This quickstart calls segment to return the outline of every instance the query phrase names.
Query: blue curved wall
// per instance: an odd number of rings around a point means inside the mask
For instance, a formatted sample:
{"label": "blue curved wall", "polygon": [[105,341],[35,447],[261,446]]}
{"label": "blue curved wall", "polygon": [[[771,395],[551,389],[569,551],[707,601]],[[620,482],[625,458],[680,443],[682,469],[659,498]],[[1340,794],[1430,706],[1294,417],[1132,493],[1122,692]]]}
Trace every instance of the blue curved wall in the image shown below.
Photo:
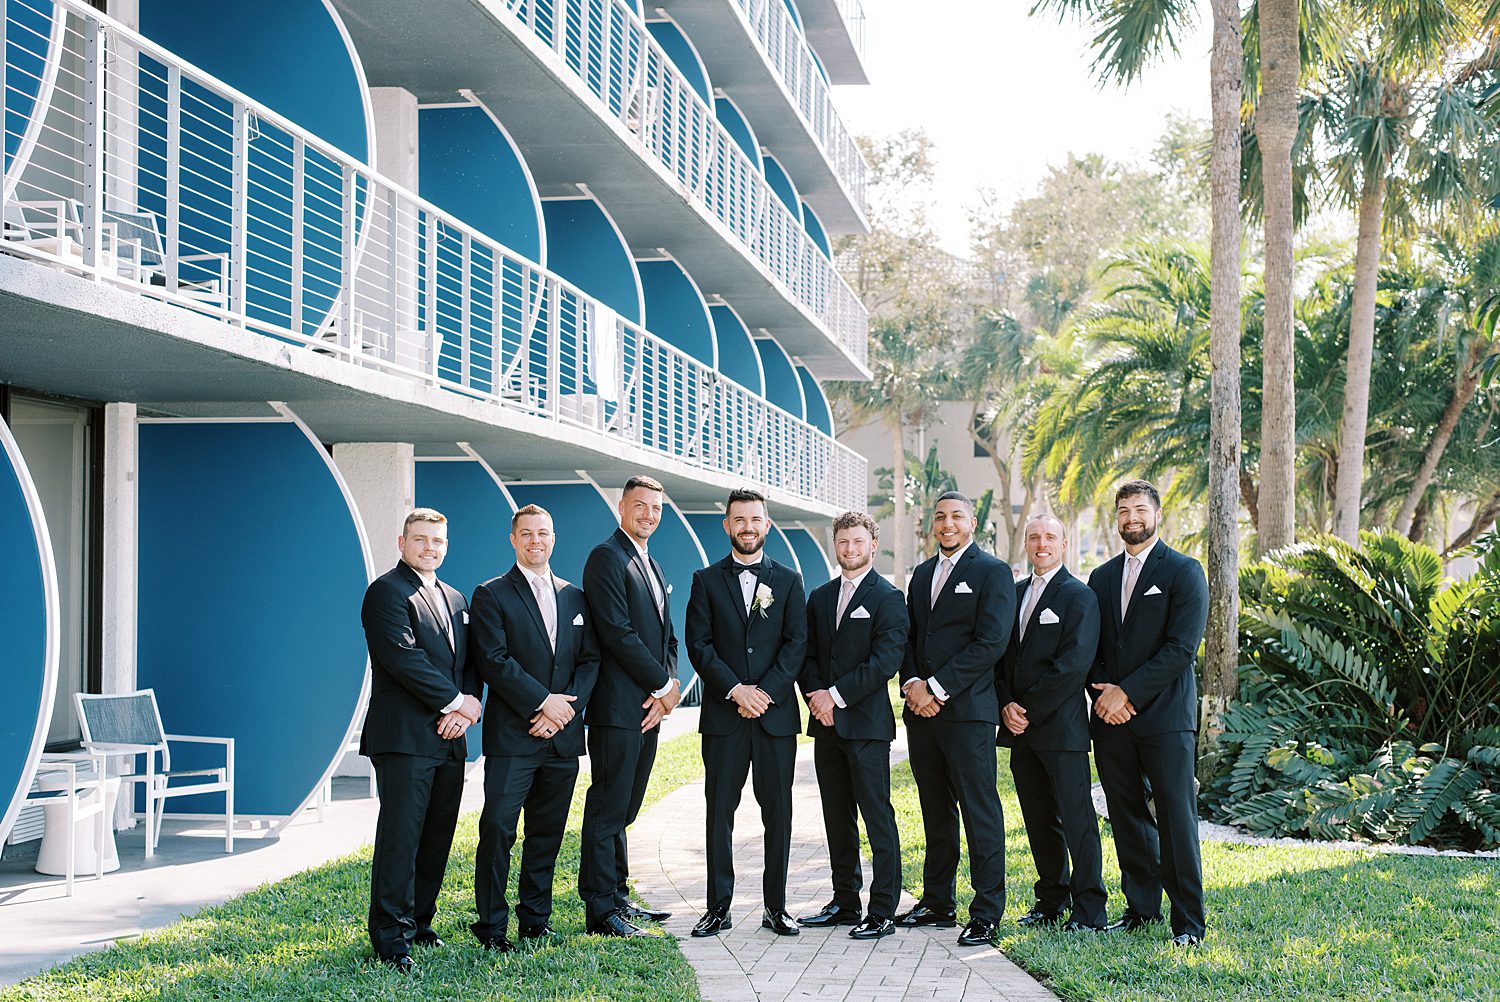
{"label": "blue curved wall", "polygon": [[832,437],[833,433],[831,412],[821,388],[809,371],[799,364],[795,368],[803,393],[805,421]]}
{"label": "blue curved wall", "polygon": [[528,170],[509,140],[482,107],[422,108],[419,113],[419,194],[525,258],[545,265],[540,212]]}
{"label": "blue curved wall", "polygon": [[716,98],[714,102],[715,116],[728,135],[742,150],[754,165],[760,168],[762,155],[753,130],[747,121],[731,101],[723,98]]}
{"label": "blue curved wall", "polygon": [[778,526],[773,525],[771,530],[767,535],[765,543],[765,552],[777,562],[791,567],[800,573],[801,569],[796,553]]}
{"label": "blue curved wall", "polygon": [[597,201],[587,198],[554,198],[541,201],[546,226],[549,268],[590,296],[603,302],[623,317],[637,324],[644,324],[638,278],[634,262],[613,224]]}
{"label": "blue curved wall", "polygon": [[[138,685],[155,689],[166,730],[236,738],[236,812],[251,815],[289,816],[315,787],[336,755],[358,708],[367,653],[358,613],[368,581],[364,553],[353,516],[321,450],[290,422],[218,423],[143,423],[139,430]],[[173,749],[173,768],[206,767],[223,761],[219,749]],[[207,795],[173,801],[171,809],[189,814],[222,808],[222,796]]]}
{"label": "blue curved wall", "polygon": [[[698,547],[698,540],[681,513],[674,506],[666,505],[661,520],[649,543],[649,553],[661,564],[671,591],[671,616],[681,646],[685,635],[685,618],[693,573],[706,565]],[[684,645],[679,647],[678,675],[684,682],[692,676],[693,670]]]}
{"label": "blue curved wall", "polygon": [[719,371],[752,392],[764,396],[765,386],[759,352],[748,330],[735,312],[729,306],[715,305],[710,307],[719,348]]}
{"label": "blue curved wall", "polygon": [[6,0],[4,7],[6,22],[4,57],[7,66],[4,122],[4,170],[8,172],[35,111],[35,104],[40,92],[53,24],[54,5],[48,0]]}
{"label": "blue curved wall", "polygon": [[355,158],[368,163],[364,86],[339,28],[322,0],[258,0],[254,3],[206,3],[201,0],[140,0],[140,33]]}
{"label": "blue curved wall", "polygon": [[637,261],[650,332],[710,367],[716,367],[718,356],[714,325],[708,307],[696,285],[677,263],[671,260]]}
{"label": "blue curved wall", "polygon": [[[203,3],[199,0],[141,0],[141,32],[358,161],[369,162],[369,141],[365,82],[338,25],[321,0],[271,0],[254,4]],[[306,224],[304,237],[301,314],[293,316],[292,253],[287,233],[295,210],[293,136],[261,118],[251,128],[248,171],[252,204],[247,231],[245,308],[250,318],[312,335],[320,329],[342,293],[341,211],[353,211],[357,233],[361,228],[367,187],[356,182],[350,207],[343,207],[342,168],[335,159],[310,148],[305,155]],[[229,255],[233,236],[228,193],[235,180],[227,115],[230,103],[204,87],[184,81],[180,203],[184,252],[215,259],[181,264],[184,280],[211,280],[218,276],[219,258]],[[158,215],[158,230],[165,233],[167,150],[162,128],[142,131],[137,176],[141,207]],[[149,57],[140,57],[141,119],[160,123],[167,118],[166,67]]]}
{"label": "blue curved wall", "polygon": [[705,68],[695,49],[676,25],[669,21],[659,20],[647,22],[647,27],[653,38],[661,47],[692,88],[707,105],[713,105],[712,87]]}
{"label": "blue curved wall", "polygon": [[[724,515],[717,512],[694,512],[686,515],[687,520],[697,534],[710,563],[723,559],[730,551],[730,541],[723,525]],[[776,562],[798,570],[798,563],[793,550],[777,526],[773,526],[765,539],[764,552]]]}
{"label": "blue curved wall", "polygon": [[822,548],[811,532],[799,526],[794,526],[782,530],[783,535],[791,549],[795,552],[803,574],[805,587],[809,590],[829,580],[833,571]]}
{"label": "blue curved wall", "polygon": [[804,201],[801,206],[801,216],[804,229],[812,240],[825,257],[832,260],[831,244],[821,221],[813,209]]}
{"label": "blue curved wall", "polygon": [[769,402],[798,418],[805,419],[805,406],[800,383],[789,357],[777,343],[768,338],[756,338],[755,345],[761,359],[765,382],[765,396]]}
{"label": "blue curved wall", "polygon": [[[54,690],[47,660],[47,611],[43,545],[37,535],[22,484],[28,478],[7,428],[0,424],[0,529],[8,543],[5,561],[0,561],[0,596],[4,596],[6,632],[4,657],[0,659],[0,686],[4,687],[5,698],[0,701],[0,820],[4,819],[30,782],[30,758],[38,727],[45,727],[52,710],[48,696]],[[0,841],[8,832],[0,827]]]}
{"label": "blue curved wall", "polygon": [[769,186],[795,219],[802,221],[801,202],[791,178],[773,156],[764,156],[762,165],[763,172]]}
{"label": "blue curved wall", "polygon": [[[514,511],[510,502],[486,470],[476,461],[418,460],[415,464],[416,505],[435,508],[448,518],[450,547],[439,573],[439,577],[470,599],[478,585],[509,570],[515,562],[515,552],[509,541],[510,523]],[[467,735],[470,761],[482,755],[482,728],[471,728]],[[377,573],[389,569],[377,565]]]}

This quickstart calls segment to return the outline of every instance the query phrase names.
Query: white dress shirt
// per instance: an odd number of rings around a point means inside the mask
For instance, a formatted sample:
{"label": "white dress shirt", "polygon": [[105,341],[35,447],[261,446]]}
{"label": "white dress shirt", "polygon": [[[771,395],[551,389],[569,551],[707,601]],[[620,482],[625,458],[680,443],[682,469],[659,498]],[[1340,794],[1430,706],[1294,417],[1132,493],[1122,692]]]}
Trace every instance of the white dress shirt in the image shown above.
{"label": "white dress shirt", "polygon": [[[518,568],[531,586],[534,595],[538,598],[539,604],[548,600],[542,596],[550,595],[551,608],[549,641],[555,653],[557,618],[556,592],[549,564],[540,575],[517,563]],[[549,623],[548,609],[541,607],[544,625]],[[545,705],[545,700],[534,709],[538,711]]]}
{"label": "white dress shirt", "polygon": [[[851,578],[846,575],[841,575],[843,581],[848,581],[853,585],[850,590],[851,604],[853,594],[857,592],[864,579],[873,570],[873,560],[866,568],[856,576]],[[847,708],[847,704],[839,693],[836,686],[830,686],[828,691],[837,708]],[[852,609],[845,609],[845,617],[852,611]],[[835,621],[835,630],[842,624]]]}
{"label": "white dress shirt", "polygon": [[1130,595],[1125,593],[1125,583],[1129,578],[1129,563],[1131,559],[1139,560],[1135,585],[1139,583],[1139,576],[1150,553],[1160,540],[1158,536],[1153,536],[1150,542],[1141,551],[1133,555],[1126,551],[1124,555],[1125,563],[1122,568],[1121,603],[1122,614],[1127,613],[1130,599]]}
{"label": "white dress shirt", "polygon": [[[971,538],[969,542],[950,555],[940,555],[938,563],[934,569],[934,583],[941,570],[941,563],[944,558],[950,561],[950,566],[956,570],[956,565],[962,556],[973,543]],[[946,702],[950,696],[937,681],[934,676],[926,680],[929,690],[940,700]],[[915,676],[904,681],[902,687],[903,691],[918,679]],[[950,581],[952,572],[950,570]],[[944,587],[948,586],[946,581]]]}
{"label": "white dress shirt", "polygon": [[[451,624],[452,613],[442,589],[438,585],[435,573],[422,571],[412,568],[422,582],[424,592],[437,603],[436,611],[440,619],[440,627],[444,616],[447,623]],[[454,711],[464,704],[465,694],[461,692],[438,712],[445,715]],[[452,650],[456,642],[452,635],[451,625],[442,630]]]}
{"label": "white dress shirt", "polygon": [[[758,575],[741,571],[737,576],[740,586],[747,616],[749,615],[755,592],[759,583]],[[744,557],[736,550],[732,550],[731,555],[736,564],[751,564],[763,566],[767,558],[762,550],[753,555],[753,559]],[[732,700],[735,691],[746,683],[737,683],[724,698]]]}

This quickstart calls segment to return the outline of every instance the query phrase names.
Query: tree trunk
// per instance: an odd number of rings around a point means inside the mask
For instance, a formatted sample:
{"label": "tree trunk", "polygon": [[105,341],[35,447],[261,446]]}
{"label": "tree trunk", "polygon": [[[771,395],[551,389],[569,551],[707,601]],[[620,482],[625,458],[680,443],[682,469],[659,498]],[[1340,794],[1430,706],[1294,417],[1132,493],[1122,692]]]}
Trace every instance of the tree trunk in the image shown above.
{"label": "tree trunk", "polygon": [[1298,0],[1260,0],[1258,7],[1261,65],[1261,96],[1256,115],[1256,133],[1261,153],[1264,200],[1264,329],[1263,388],[1258,511],[1258,549],[1261,553],[1291,545],[1295,537],[1295,425],[1293,282],[1294,246],[1292,150],[1298,123],[1299,39]]}
{"label": "tree trunk", "polygon": [[1344,402],[1334,494],[1333,533],[1353,545],[1358,542],[1374,336],[1375,305],[1381,249],[1381,225],[1386,184],[1385,164],[1367,164],[1359,210],[1357,243]]}
{"label": "tree trunk", "polygon": [[1241,64],[1240,18],[1237,0],[1212,0],[1213,30],[1211,69],[1213,140],[1210,165],[1212,229],[1211,240],[1211,314],[1210,319],[1211,413],[1207,526],[1209,606],[1203,675],[1204,692],[1199,741],[1200,780],[1212,772],[1222,714],[1237,687],[1238,649],[1238,505],[1240,432],[1240,255],[1242,227],[1239,211]]}
{"label": "tree trunk", "polygon": [[1478,365],[1487,345],[1478,335],[1472,337],[1469,350],[1461,361],[1453,392],[1425,453],[1422,463],[1395,519],[1395,530],[1405,535],[1410,533],[1418,505],[1428,488],[1465,407],[1469,404],[1477,391],[1480,376]]}
{"label": "tree trunk", "polygon": [[1451,554],[1471,544],[1494,524],[1500,513],[1500,490],[1496,490],[1488,499],[1476,500],[1475,514],[1469,526],[1444,549],[1442,555],[1445,559]]}
{"label": "tree trunk", "polygon": [[903,417],[898,410],[893,415],[891,421],[892,435],[893,507],[892,522],[893,580],[897,587],[904,589],[907,564],[906,544],[907,540],[905,490],[905,458]]}
{"label": "tree trunk", "polygon": [[1259,527],[1259,514],[1257,504],[1258,493],[1256,485],[1249,472],[1241,468],[1239,476],[1241,501],[1247,510],[1250,520],[1252,529],[1258,531]]}

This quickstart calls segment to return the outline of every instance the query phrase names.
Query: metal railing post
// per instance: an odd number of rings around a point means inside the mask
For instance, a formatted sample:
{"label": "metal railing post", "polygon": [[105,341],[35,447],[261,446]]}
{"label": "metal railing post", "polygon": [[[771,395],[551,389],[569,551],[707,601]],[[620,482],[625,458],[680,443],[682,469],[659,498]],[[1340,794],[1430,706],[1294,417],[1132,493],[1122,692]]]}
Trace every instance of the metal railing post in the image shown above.
{"label": "metal railing post", "polygon": [[[103,201],[105,190],[105,150],[106,32],[99,22],[89,19],[84,22],[84,171],[80,201],[84,264],[93,272],[93,277],[99,278],[103,255]],[[55,16],[65,17],[65,11],[55,10]]]}
{"label": "metal railing post", "polygon": [[235,320],[243,327],[247,311],[248,193],[249,109],[241,103],[235,102],[233,116],[232,184],[231,191],[230,287],[228,303]]}
{"label": "metal railing post", "polygon": [[[171,65],[167,71],[165,195],[165,222],[164,261],[166,272],[166,288],[169,293],[175,293],[179,289],[181,245],[181,144],[182,140],[181,119],[181,68]],[[229,290],[221,290],[226,296]]]}

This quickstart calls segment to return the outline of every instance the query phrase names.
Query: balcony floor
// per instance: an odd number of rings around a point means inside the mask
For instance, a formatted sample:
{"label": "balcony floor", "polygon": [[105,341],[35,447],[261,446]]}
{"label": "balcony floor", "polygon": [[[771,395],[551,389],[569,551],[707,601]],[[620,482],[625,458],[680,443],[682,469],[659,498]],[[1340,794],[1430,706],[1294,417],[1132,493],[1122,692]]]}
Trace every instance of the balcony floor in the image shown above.
{"label": "balcony floor", "polygon": [[869,374],[761,262],[644,149],[621,123],[600,113],[597,101],[544,43],[493,0],[333,0],[359,51],[370,86],[403,87],[424,103],[459,101],[461,89],[472,89],[492,108],[520,149],[542,194],[575,193],[582,184],[606,206],[630,248],[647,253],[661,247],[683,263],[706,296],[720,296],[737,310],[749,328],[765,330],[820,379],[869,379]]}
{"label": "balcony floor", "polygon": [[[145,412],[182,417],[273,417],[268,401],[285,402],[323,442],[397,441],[414,443],[419,455],[459,455],[458,442],[468,443],[502,475],[519,479],[570,478],[582,470],[603,484],[615,484],[641,469],[654,471],[674,501],[686,507],[709,506],[743,483],[745,478],[700,468],[612,436],[477,399],[237,328],[194,312],[0,254],[0,381],[44,392],[96,401],[137,403]],[[822,519],[836,514],[835,508],[773,488],[769,495],[777,517]]]}

